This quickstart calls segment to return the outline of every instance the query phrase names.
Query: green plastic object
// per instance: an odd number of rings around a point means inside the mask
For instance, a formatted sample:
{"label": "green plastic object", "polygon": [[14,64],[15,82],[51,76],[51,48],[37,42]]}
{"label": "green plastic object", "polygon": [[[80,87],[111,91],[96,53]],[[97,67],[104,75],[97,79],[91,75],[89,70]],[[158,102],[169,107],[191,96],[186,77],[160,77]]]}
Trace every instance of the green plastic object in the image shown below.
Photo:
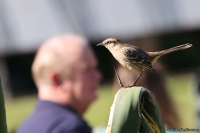
{"label": "green plastic object", "polygon": [[5,105],[3,91],[1,81],[0,82],[0,133],[7,133],[7,129],[6,118]]}
{"label": "green plastic object", "polygon": [[106,131],[106,133],[165,133],[165,130],[163,121],[155,99],[152,93],[148,90],[142,87],[137,87],[133,86],[135,87],[125,88],[121,88],[117,93],[114,100],[113,104],[112,104],[108,123]]}

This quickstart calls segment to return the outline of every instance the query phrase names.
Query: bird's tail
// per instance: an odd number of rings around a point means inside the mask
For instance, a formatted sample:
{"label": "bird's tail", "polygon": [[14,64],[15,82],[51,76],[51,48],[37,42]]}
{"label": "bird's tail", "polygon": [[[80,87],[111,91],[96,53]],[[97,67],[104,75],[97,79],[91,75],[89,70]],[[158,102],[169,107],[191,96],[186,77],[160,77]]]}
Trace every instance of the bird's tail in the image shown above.
{"label": "bird's tail", "polygon": [[180,45],[172,48],[157,52],[148,52],[148,53],[151,58],[153,63],[157,61],[156,60],[161,56],[164,55],[177,51],[186,49],[192,47],[192,44],[187,43],[187,44]]}
{"label": "bird's tail", "polygon": [[173,52],[186,49],[191,47],[193,45],[188,43],[186,44],[180,45],[169,49],[158,52],[159,55],[163,55]]}

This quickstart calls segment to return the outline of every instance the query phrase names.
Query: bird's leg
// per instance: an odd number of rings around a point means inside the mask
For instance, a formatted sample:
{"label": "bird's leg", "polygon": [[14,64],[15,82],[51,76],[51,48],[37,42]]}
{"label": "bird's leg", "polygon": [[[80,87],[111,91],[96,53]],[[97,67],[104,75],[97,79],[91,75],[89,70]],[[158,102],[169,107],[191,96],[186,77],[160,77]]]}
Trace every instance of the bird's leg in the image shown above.
{"label": "bird's leg", "polygon": [[119,83],[122,88],[123,88],[123,84],[122,83],[116,70],[114,66],[114,69]]}
{"label": "bird's leg", "polygon": [[142,76],[143,72],[142,70],[141,74],[139,74],[133,85],[129,87],[138,86],[136,84],[140,77]]}

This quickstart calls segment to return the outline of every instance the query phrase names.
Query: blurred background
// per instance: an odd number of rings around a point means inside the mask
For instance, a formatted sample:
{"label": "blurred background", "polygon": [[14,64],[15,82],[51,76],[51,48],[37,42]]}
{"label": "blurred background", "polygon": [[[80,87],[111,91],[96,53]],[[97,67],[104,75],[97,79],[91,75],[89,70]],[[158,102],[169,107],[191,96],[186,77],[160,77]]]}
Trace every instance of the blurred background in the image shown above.
{"label": "blurred background", "polygon": [[100,0],[96,1],[92,0],[36,0],[32,1],[28,0],[0,0],[0,73],[6,101],[6,108],[8,129],[9,133],[13,133],[21,123],[32,111],[35,105],[37,96],[37,90],[31,76],[31,67],[36,51],[43,42],[49,38],[58,35],[68,33],[75,33],[86,37],[89,41],[99,61],[99,69],[103,75],[103,79],[99,91],[99,99],[91,105],[84,118],[96,131],[102,129],[107,125],[110,109],[116,92],[120,87],[116,81],[113,66],[116,66],[122,81],[125,85],[132,85],[137,74],[121,67],[105,47],[96,47],[96,44],[101,42],[107,38],[114,37],[119,39],[123,42],[138,46],[146,51],[158,51],[186,43],[194,44],[192,48],[167,55],[160,58],[153,68],[158,72],[156,75],[146,71],[139,84],[152,91],[155,96],[162,114],[165,124],[170,127],[196,129],[200,128],[198,117],[200,117],[200,104],[198,96],[200,93],[200,14],[200,0],[195,0],[191,1],[185,0],[153,0],[155,1],[128,0],[124,1],[120,0]]}

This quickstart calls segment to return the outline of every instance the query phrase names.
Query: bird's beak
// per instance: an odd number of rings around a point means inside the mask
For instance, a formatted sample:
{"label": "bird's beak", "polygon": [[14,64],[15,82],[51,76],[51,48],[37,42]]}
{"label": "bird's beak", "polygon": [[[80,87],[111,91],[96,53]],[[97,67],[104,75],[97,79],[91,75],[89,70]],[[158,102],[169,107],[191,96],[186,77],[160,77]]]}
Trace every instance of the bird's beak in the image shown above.
{"label": "bird's beak", "polygon": [[100,43],[95,46],[104,46],[104,44]]}

